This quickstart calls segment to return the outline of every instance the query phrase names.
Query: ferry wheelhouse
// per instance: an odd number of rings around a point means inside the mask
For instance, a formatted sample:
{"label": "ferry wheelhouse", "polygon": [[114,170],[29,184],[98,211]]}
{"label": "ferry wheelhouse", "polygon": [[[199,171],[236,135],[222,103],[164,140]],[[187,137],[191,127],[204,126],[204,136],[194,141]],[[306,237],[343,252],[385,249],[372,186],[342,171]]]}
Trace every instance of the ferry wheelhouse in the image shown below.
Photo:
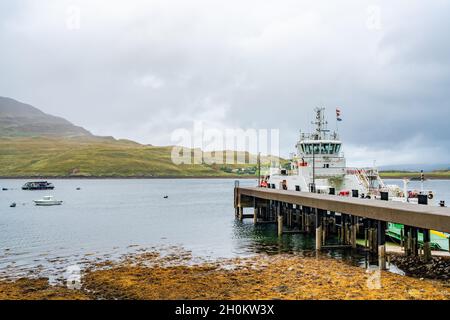
{"label": "ferry wheelhouse", "polygon": [[396,186],[386,186],[380,177],[377,168],[351,168],[347,167],[346,160],[343,151],[342,143],[337,132],[332,132],[327,129],[327,122],[324,115],[325,108],[316,108],[316,118],[314,122],[316,129],[314,133],[301,133],[300,138],[296,145],[296,152],[293,156],[290,163],[290,168],[286,169],[278,168],[270,168],[270,173],[264,180],[271,188],[279,189],[323,193],[330,193],[330,191],[343,196],[352,196],[356,189],[359,196],[364,197],[376,198],[380,196],[380,192],[389,190],[393,197],[403,197],[402,190]]}

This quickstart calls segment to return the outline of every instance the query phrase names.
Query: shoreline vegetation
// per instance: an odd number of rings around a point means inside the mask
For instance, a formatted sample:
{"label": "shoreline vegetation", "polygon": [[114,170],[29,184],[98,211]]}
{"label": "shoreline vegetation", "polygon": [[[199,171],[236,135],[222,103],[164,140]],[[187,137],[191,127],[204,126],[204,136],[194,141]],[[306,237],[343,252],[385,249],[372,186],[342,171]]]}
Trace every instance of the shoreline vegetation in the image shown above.
{"label": "shoreline vegetation", "polygon": [[[380,171],[380,174],[381,178],[386,179],[402,179],[406,178],[414,180],[420,180],[421,173],[419,172],[394,171]],[[450,180],[450,171],[434,171],[430,172],[424,172],[425,179],[428,180]]]}
{"label": "shoreline vegetation", "polygon": [[351,300],[355,299],[374,300],[396,299],[401,300],[450,300],[450,282],[404,276],[385,271],[369,270],[322,255],[317,256],[313,253],[309,256],[286,254],[270,256],[261,254],[248,258],[223,259],[212,262],[203,262],[191,263],[192,258],[189,252],[182,251],[164,255],[156,251],[130,255],[117,262],[102,262],[89,267],[82,273],[81,288],[70,290],[62,283],[51,287],[45,278],[22,278],[14,281],[0,280],[0,299],[5,300],[19,299],[26,300],[44,299],[95,300],[101,299],[114,300],[209,300],[213,299],[226,300],[270,300],[274,299],[293,300]]}
{"label": "shoreline vegetation", "polygon": [[188,180],[191,179],[219,179],[242,180],[254,180],[258,178],[257,176],[246,175],[248,176],[103,176],[99,177],[91,176],[16,176],[0,177],[0,180],[15,180],[19,179],[24,180],[28,179],[45,180],[55,179],[56,180],[111,180],[130,179],[130,180],[137,179],[135,180],[144,179],[142,180],[151,179],[159,180],[174,179]]}
{"label": "shoreline vegetation", "polygon": [[[18,175],[0,176],[0,179],[8,180],[15,179],[56,179],[79,180],[99,180],[106,179],[104,180],[112,179],[110,180],[119,179],[250,179],[248,180],[258,179],[258,175],[245,174],[240,175],[191,175],[184,175],[150,176],[118,176],[114,175],[94,176],[72,175],[58,176],[60,175],[26,175],[22,176]],[[381,172],[380,173],[381,178],[386,179],[402,179],[407,178],[413,180],[420,180],[420,172]],[[431,172],[425,172],[425,180],[450,180],[450,171],[441,173]]]}

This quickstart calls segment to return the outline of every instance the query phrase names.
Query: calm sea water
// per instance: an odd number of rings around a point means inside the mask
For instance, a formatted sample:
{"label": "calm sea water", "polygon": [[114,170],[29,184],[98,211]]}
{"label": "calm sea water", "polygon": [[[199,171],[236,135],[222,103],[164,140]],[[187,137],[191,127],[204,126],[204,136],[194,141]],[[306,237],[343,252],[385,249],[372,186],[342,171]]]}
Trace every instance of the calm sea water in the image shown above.
{"label": "calm sea water", "polygon": [[[242,223],[234,220],[233,195],[234,180],[220,179],[176,180],[153,180],[52,180],[56,187],[54,191],[22,191],[21,187],[26,180],[0,180],[0,187],[6,187],[9,191],[0,191],[0,277],[23,275],[29,272],[50,276],[63,272],[69,265],[86,263],[98,259],[113,258],[144,249],[181,247],[192,252],[194,256],[210,259],[252,255],[257,252],[275,253],[282,252],[307,253],[314,249],[314,238],[302,235],[287,235],[280,239],[276,236],[276,225],[253,225],[251,219]],[[425,188],[435,190],[436,199],[450,203],[450,181],[426,181]],[[65,201],[62,206],[48,207],[35,207],[33,201],[46,195],[53,195],[56,199]],[[330,251],[329,255],[344,258],[349,255],[342,251]],[[241,186],[254,186],[257,180],[241,180]],[[387,180],[389,184],[403,184],[398,180]],[[410,188],[420,188],[420,183],[413,182]],[[16,209],[8,206],[13,202],[17,203]]]}

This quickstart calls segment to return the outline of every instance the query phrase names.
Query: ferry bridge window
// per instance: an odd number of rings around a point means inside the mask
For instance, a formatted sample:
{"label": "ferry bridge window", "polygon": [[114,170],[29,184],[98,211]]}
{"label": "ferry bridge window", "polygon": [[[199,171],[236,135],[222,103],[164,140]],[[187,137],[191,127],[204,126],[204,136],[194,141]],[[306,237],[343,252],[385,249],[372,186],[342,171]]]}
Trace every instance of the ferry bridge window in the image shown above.
{"label": "ferry bridge window", "polygon": [[315,154],[319,154],[320,152],[320,144],[314,144],[314,152]]}
{"label": "ferry bridge window", "polygon": [[307,154],[311,154],[311,145],[309,144],[305,144],[304,147],[304,152]]}
{"label": "ferry bridge window", "polygon": [[340,144],[336,144],[336,149],[335,153],[339,153],[341,148],[341,145]]}

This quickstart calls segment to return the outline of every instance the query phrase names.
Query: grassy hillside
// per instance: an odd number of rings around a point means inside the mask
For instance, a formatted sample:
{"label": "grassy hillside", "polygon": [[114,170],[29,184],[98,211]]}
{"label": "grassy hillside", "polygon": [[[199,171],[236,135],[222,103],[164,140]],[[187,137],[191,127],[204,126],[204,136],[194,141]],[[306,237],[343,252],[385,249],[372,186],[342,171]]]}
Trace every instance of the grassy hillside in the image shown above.
{"label": "grassy hillside", "polygon": [[199,177],[213,177],[251,176],[255,174],[256,165],[236,165],[232,166],[214,165],[175,165],[171,160],[172,147],[161,147],[145,146],[131,141],[102,138],[94,138],[86,137],[82,138],[22,137],[0,137],[0,177],[167,177],[171,176],[184,177],[194,176]]}

